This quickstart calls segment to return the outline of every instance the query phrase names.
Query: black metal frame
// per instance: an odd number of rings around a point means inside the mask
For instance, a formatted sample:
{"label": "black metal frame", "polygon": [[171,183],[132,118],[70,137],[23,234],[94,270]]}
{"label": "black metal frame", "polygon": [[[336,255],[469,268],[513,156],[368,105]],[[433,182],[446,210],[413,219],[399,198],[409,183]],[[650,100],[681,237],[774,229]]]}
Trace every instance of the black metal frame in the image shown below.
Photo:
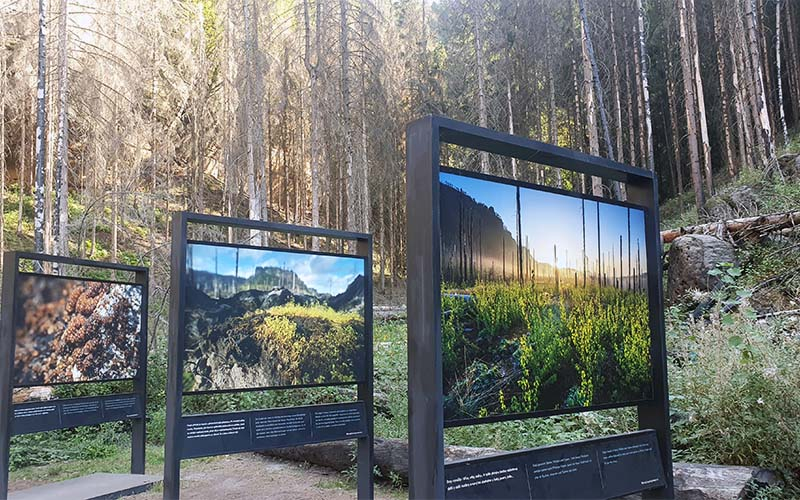
{"label": "black metal frame", "polygon": [[[164,473],[164,499],[176,499],[180,498],[180,462],[184,457],[182,429],[186,417],[182,413],[183,385],[182,381],[183,365],[185,292],[187,242],[201,243],[187,237],[189,224],[245,229],[305,236],[354,241],[356,245],[356,254],[329,254],[350,257],[361,257],[365,259],[365,308],[364,313],[365,329],[364,342],[367,356],[365,368],[366,380],[347,385],[357,385],[357,400],[365,405],[365,435],[357,437],[357,491],[359,499],[373,498],[374,437],[373,430],[373,359],[371,346],[373,341],[372,290],[372,236],[367,234],[244,219],[185,212],[175,212],[172,219],[171,278],[171,291],[169,329],[166,425],[166,443]],[[272,248],[252,246],[252,248],[269,250]],[[251,391],[271,390],[275,388],[260,389],[256,388]],[[192,396],[200,393],[185,393]],[[287,249],[274,248],[283,251]]]}
{"label": "black metal frame", "polygon": [[[22,434],[30,431],[12,428],[15,407],[33,406],[37,403],[12,404],[15,341],[16,287],[18,276],[31,274],[19,270],[20,260],[28,260],[81,267],[89,269],[101,269],[133,273],[134,279],[130,282],[124,282],[91,278],[75,278],[84,280],[137,285],[142,286],[141,322],[138,355],[138,367],[136,376],[132,379],[120,379],[86,382],[84,383],[104,383],[125,380],[133,380],[133,393],[114,395],[119,398],[134,397],[139,405],[138,415],[109,417],[94,415],[65,424],[56,423],[47,426],[45,431],[111,421],[130,420],[132,429],[131,474],[145,474],[146,419],[147,335],[149,273],[148,268],[27,252],[5,252],[3,256],[2,298],[2,316],[0,320],[0,364],[4,369],[0,371],[0,498],[7,498],[11,435]],[[70,404],[70,402],[87,402],[101,407],[108,397],[100,396],[63,399],[50,402],[56,405]],[[66,278],[66,276],[52,275],[57,278]],[[45,273],[34,273],[46,277]]]}
{"label": "black metal frame", "polygon": [[653,367],[653,399],[637,403],[639,428],[656,430],[667,486],[644,493],[644,498],[674,498],[673,486],[666,354],[662,300],[663,295],[660,264],[661,244],[658,216],[658,194],[655,176],[648,171],[552,145],[475,126],[438,116],[427,116],[409,124],[406,131],[407,179],[407,278],[409,402],[409,496],[413,499],[445,498],[443,393],[441,336],[439,183],[441,144],[446,143],[626,183],[628,202],[646,210],[645,231],[650,312],[651,356]]}

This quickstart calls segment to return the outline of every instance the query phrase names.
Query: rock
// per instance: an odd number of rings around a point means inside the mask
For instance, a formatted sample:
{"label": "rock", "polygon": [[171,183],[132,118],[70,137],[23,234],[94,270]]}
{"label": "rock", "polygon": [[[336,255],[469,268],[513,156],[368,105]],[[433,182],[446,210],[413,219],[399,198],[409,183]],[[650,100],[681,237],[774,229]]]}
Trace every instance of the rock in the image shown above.
{"label": "rock", "polygon": [[755,189],[749,186],[738,186],[730,190],[723,191],[708,200],[705,209],[707,217],[712,221],[725,220],[758,214],[759,210],[759,201],[758,194]]}
{"label": "rock", "polygon": [[749,186],[740,186],[735,188],[728,194],[727,198],[730,205],[739,212],[750,213],[757,212],[759,206],[757,194],[753,188]]}
{"label": "rock", "polygon": [[327,302],[328,306],[338,311],[356,309],[364,306],[364,302],[365,280],[363,275],[359,275],[348,286],[345,291],[340,294],[329,298]]}
{"label": "rock", "polygon": [[676,499],[691,500],[733,500],[751,498],[753,491],[760,487],[781,484],[774,472],[754,467],[675,463],[673,468],[676,493]]}
{"label": "rock", "polygon": [[725,241],[710,235],[684,235],[677,238],[672,242],[669,252],[669,262],[667,296],[670,301],[677,301],[689,290],[697,289],[703,291],[713,290],[719,284],[720,278],[707,274],[721,263],[734,263],[736,259],[733,245]]}
{"label": "rock", "polygon": [[789,178],[797,178],[800,174],[800,153],[786,153],[777,158],[777,160],[784,175]]}
{"label": "rock", "polygon": [[38,401],[47,401],[55,398],[53,387],[49,386],[39,386],[35,387],[14,389],[12,398],[12,402],[15,404]]}
{"label": "rock", "polygon": [[[761,487],[781,484],[776,474],[771,471],[754,467],[675,463],[673,467],[676,500],[735,500],[751,498],[754,491]],[[351,441],[339,441],[265,451],[266,455],[328,467],[340,471],[348,470],[354,464],[355,450],[355,443]],[[400,479],[403,483],[407,483],[408,471],[408,449],[407,442],[399,439],[384,439],[376,438],[375,443],[375,462],[383,477]],[[445,446],[445,461],[475,458],[500,453],[497,449],[454,446]],[[628,500],[640,499],[642,495],[631,495],[624,498]]]}

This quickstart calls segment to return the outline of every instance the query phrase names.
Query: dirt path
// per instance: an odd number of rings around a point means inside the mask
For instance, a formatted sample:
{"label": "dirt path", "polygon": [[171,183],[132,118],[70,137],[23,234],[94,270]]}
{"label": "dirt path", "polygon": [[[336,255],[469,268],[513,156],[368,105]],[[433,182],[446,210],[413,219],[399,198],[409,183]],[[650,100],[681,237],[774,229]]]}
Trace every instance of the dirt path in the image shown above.
{"label": "dirt path", "polygon": [[[312,500],[348,500],[356,498],[354,482],[348,480],[344,475],[332,470],[314,466],[285,461],[253,454],[242,454],[222,457],[210,460],[199,460],[183,463],[181,478],[181,498],[187,500],[192,499],[201,500],[214,499],[237,500],[251,499]],[[390,489],[384,486],[376,486],[375,498],[385,500],[404,498],[407,494],[403,491]],[[162,500],[161,488],[157,490],[126,498],[138,500]]]}

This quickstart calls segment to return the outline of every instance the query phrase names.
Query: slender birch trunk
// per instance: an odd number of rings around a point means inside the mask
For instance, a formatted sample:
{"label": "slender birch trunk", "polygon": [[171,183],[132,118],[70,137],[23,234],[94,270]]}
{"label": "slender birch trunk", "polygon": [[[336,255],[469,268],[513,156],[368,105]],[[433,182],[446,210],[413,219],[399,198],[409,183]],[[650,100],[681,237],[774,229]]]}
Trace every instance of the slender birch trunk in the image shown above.
{"label": "slender birch trunk", "polygon": [[638,16],[638,28],[639,50],[641,58],[641,87],[643,104],[644,106],[646,155],[648,171],[654,172],[654,161],[653,140],[652,121],[650,103],[649,83],[648,74],[648,65],[644,27],[644,10],[642,0],[636,0],[636,4]]}
{"label": "slender birch trunk", "polygon": [[68,108],[68,42],[67,23],[68,9],[67,0],[60,0],[58,37],[59,43],[58,70],[59,74],[58,93],[59,108],[58,125],[56,171],[56,197],[55,218],[57,223],[55,230],[55,252],[59,255],[65,256],[69,255],[67,230],[68,216]]}
{"label": "slender birch trunk", "polygon": [[46,13],[45,0],[39,0],[38,65],[37,92],[36,154],[35,194],[34,221],[34,248],[36,252],[44,252],[44,239],[45,219],[44,214],[45,196],[46,116]]}

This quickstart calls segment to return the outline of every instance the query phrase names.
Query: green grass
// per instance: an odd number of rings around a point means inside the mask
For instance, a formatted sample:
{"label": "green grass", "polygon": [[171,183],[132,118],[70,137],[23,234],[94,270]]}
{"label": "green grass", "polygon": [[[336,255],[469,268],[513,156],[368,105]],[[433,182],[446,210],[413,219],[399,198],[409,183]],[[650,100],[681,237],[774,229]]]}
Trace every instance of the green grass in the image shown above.
{"label": "green grass", "polygon": [[445,381],[445,412],[453,419],[459,419],[631,401],[645,398],[650,386],[649,333],[647,298],[641,293],[591,285],[586,288],[562,285],[560,289],[552,284],[480,283],[469,290],[469,301],[460,295],[442,295],[442,346]]}

